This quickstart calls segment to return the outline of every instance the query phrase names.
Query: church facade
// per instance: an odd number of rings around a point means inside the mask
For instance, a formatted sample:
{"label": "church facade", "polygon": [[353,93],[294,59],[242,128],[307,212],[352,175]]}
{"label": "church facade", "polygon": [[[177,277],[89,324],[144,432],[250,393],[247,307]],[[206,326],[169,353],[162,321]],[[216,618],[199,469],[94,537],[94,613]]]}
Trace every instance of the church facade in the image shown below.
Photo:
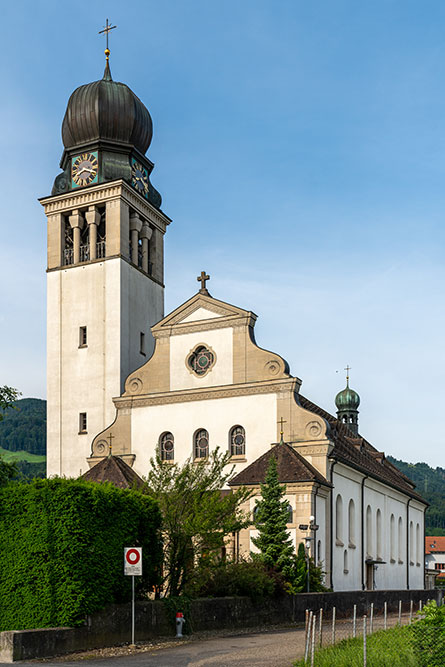
{"label": "church facade", "polygon": [[258,347],[254,334],[256,314],[212,297],[206,286],[209,277],[202,271],[200,291],[171,313],[164,317],[163,237],[171,221],[161,209],[161,199],[149,180],[154,165],[145,155],[152,137],[152,122],[146,107],[126,85],[112,81],[108,60],[103,79],[77,89],[70,98],[63,123],[62,172],[56,179],[51,196],[41,200],[48,222],[48,475],[78,476],[103,461],[110,449],[140,475],[147,475],[150,458],[158,453],[166,464],[205,459],[216,447],[230,452],[235,471],[229,486],[247,485],[254,493],[245,509],[252,513],[252,526],[234,537],[231,547],[234,558],[251,553],[254,534],[253,513],[269,457],[275,455],[289,506],[289,532],[296,549],[301,541],[306,541],[315,560],[323,564],[328,584],[337,590],[424,588],[423,548],[425,503],[416,492],[413,484],[358,433],[358,396],[348,385],[337,397],[337,417],[330,415],[300,394],[301,381],[291,374],[287,363],[280,355]]}

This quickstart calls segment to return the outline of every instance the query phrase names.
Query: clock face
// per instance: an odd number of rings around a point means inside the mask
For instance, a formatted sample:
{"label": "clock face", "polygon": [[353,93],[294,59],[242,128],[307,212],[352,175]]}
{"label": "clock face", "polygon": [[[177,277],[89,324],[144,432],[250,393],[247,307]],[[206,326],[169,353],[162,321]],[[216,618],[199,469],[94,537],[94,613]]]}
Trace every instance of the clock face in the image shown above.
{"label": "clock face", "polygon": [[98,182],[98,161],[97,152],[86,152],[72,158],[71,176],[72,178],[72,187],[80,187],[92,184]]}
{"label": "clock face", "polygon": [[141,194],[146,197],[148,197],[148,172],[146,168],[140,163],[133,158],[132,159],[132,184],[135,189]]}

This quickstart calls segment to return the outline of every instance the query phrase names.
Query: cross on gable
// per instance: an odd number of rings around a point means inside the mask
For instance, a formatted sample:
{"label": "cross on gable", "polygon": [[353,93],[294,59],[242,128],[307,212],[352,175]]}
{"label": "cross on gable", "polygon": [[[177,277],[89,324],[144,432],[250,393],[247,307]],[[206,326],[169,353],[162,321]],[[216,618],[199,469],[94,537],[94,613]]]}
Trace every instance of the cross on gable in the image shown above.
{"label": "cross on gable", "polygon": [[109,445],[109,454],[111,457],[112,453],[112,439],[116,438],[114,437],[110,431],[109,437],[108,435]]}
{"label": "cross on gable", "polygon": [[201,271],[201,275],[197,277],[197,281],[202,283],[201,284],[201,288],[199,291],[200,293],[208,295],[208,291],[206,287],[206,283],[210,278],[209,274],[208,276],[205,271]]}

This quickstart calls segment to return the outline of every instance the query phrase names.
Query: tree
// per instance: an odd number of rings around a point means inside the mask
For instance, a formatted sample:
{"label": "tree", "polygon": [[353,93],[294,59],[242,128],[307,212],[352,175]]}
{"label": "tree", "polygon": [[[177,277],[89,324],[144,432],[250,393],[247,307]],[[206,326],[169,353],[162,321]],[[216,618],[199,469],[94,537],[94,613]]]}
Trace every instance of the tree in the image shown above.
{"label": "tree", "polygon": [[14,388],[5,385],[2,387],[0,387],[0,420],[1,422],[4,418],[6,410],[12,407],[14,402],[22,393]]}
{"label": "tree", "polygon": [[221,492],[233,472],[234,467],[228,468],[230,453],[221,454],[217,448],[207,459],[196,461],[188,460],[182,465],[162,461],[159,457],[150,460],[151,466],[147,479],[148,493],[159,502],[163,520],[164,560],[165,571],[164,573],[165,593],[171,596],[177,596],[182,593],[196,563],[211,552],[222,548],[226,536],[241,529],[249,524],[249,516],[241,510],[241,505],[250,497],[250,492],[243,488],[230,492]]}
{"label": "tree", "polygon": [[294,552],[293,544],[287,529],[288,514],[288,503],[284,501],[285,487],[279,484],[276,457],[271,455],[264,484],[261,484],[261,494],[262,500],[256,502],[255,525],[258,530],[258,536],[251,539],[260,552],[259,557],[270,568],[274,567],[283,572],[285,576],[290,574]]}
{"label": "tree", "polygon": [[[4,420],[5,411],[13,406],[13,402],[17,399],[20,394],[16,389],[6,386],[0,387],[0,421]],[[0,456],[0,486],[4,485],[14,477],[17,473],[17,469],[15,464],[6,462]]]}

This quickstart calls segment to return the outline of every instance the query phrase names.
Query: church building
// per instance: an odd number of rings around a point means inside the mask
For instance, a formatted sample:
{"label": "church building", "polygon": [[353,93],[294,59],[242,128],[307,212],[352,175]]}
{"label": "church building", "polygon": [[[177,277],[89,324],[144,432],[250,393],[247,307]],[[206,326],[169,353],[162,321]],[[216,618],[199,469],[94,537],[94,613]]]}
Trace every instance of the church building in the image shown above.
{"label": "church building", "polygon": [[[161,197],[149,180],[155,164],[146,156],[152,137],[152,120],[144,104],[126,85],[112,80],[108,51],[103,79],[77,88],[70,97],[62,126],[63,154],[51,195],[41,200],[48,221],[48,359],[47,363],[48,435],[47,447],[48,475],[76,477],[104,461],[110,451],[138,475],[147,475],[150,459],[158,452],[165,463],[204,460],[215,447],[230,452],[235,472],[228,486],[247,485],[257,496],[271,455],[277,458],[280,481],[285,484],[289,513],[288,531],[296,548],[305,539],[315,560],[321,563],[329,586],[337,590],[424,588],[423,550],[425,501],[418,495],[413,484],[358,432],[359,395],[348,386],[336,396],[337,417],[331,415],[300,394],[301,380],[291,374],[287,362],[278,354],[259,347],[254,339],[255,313],[212,296],[208,289],[209,276],[202,271],[199,291],[168,315],[164,314],[163,237],[171,221],[161,208]],[[233,537],[233,557],[251,553],[254,525]],[[245,508],[254,515],[255,494]],[[121,462],[113,474],[124,475]]]}

